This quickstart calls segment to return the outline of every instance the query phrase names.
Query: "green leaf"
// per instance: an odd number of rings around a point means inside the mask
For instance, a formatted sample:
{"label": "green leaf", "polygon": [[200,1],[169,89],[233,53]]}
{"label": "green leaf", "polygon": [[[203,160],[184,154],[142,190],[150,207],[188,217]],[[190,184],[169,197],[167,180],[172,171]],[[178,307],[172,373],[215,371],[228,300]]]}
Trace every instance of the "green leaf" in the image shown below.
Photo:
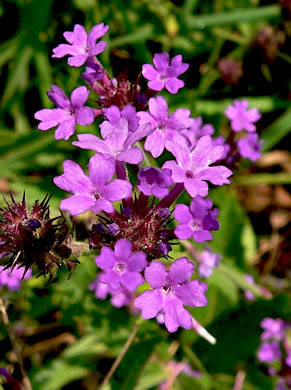
{"label": "green leaf", "polygon": [[274,122],[263,132],[262,137],[264,139],[264,143],[262,149],[263,152],[269,151],[273,147],[278,143],[290,132],[291,128],[291,109],[289,109]]}
{"label": "green leaf", "polygon": [[210,196],[213,200],[215,205],[218,205],[219,213],[218,219],[220,224],[220,229],[213,234],[214,238],[211,244],[211,246],[215,251],[220,253],[224,256],[235,259],[236,262],[242,264],[244,256],[244,253],[241,239],[244,226],[246,219],[246,214],[244,210],[237,199],[237,198],[231,187],[218,188],[213,191]]}
{"label": "green leaf", "polygon": [[8,103],[15,93],[23,88],[24,84],[28,83],[28,66],[33,52],[31,47],[25,47],[18,52],[15,58],[8,76],[7,84],[2,97],[1,101],[1,105],[4,106]]}
{"label": "green leaf", "polygon": [[136,32],[114,38],[109,42],[107,50],[109,50],[115,47],[142,42],[148,39],[151,39],[154,35],[153,26],[151,25],[143,25],[145,26],[140,26],[140,27]]}
{"label": "green leaf", "polygon": [[228,264],[224,262],[220,264],[216,271],[217,274],[221,274],[228,277],[231,280],[236,283],[237,286],[244,290],[248,290],[250,291],[257,297],[265,298],[265,297],[257,286],[252,284],[248,283],[245,278],[245,273],[240,270],[232,264]]}
{"label": "green leaf", "polygon": [[49,368],[39,371],[36,375],[34,379],[35,384],[34,388],[41,390],[61,390],[63,386],[64,386],[74,381],[82,378],[86,376],[89,371],[87,368],[76,365],[71,365],[60,359],[56,359]]}
{"label": "green leaf", "polygon": [[249,175],[245,175],[237,176],[235,179],[235,183],[239,185],[251,185],[266,184],[270,185],[281,184],[291,184],[291,174],[283,172],[284,173],[278,173],[274,174],[270,173],[262,173]]}
{"label": "green leaf", "polygon": [[136,385],[144,369],[147,362],[154,350],[156,344],[161,341],[161,338],[157,336],[151,337],[147,337],[145,336],[142,341],[140,341],[133,345],[127,352],[116,372],[116,373],[112,381],[112,390],[129,390],[136,389]]}
{"label": "green leaf", "polygon": [[197,28],[201,29],[206,27],[210,27],[216,25],[221,25],[237,23],[250,22],[254,21],[256,22],[260,19],[279,18],[281,13],[280,5],[273,5],[269,6],[264,6],[257,8],[234,9],[233,11],[193,16],[189,15],[185,18],[185,22],[188,28]]}

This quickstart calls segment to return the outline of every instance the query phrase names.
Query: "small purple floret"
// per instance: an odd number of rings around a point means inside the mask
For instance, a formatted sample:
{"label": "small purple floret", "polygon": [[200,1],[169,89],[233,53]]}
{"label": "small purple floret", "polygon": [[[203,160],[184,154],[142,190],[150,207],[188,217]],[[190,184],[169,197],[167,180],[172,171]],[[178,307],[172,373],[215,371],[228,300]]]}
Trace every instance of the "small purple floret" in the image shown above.
{"label": "small purple floret", "polygon": [[116,125],[111,123],[112,122],[106,121],[102,122],[100,126],[101,130],[101,134],[104,139],[103,140],[92,134],[82,134],[78,135],[78,140],[72,144],[83,149],[95,150],[97,152],[102,154],[106,159],[111,158],[117,161],[125,162],[131,164],[138,164],[142,162],[144,157],[142,150],[138,147],[134,146],[137,142],[152,132],[149,124],[140,125],[134,132],[129,132],[129,122],[123,116]]}
{"label": "small purple floret", "polygon": [[94,84],[96,81],[100,80],[104,77],[105,73],[104,69],[99,65],[96,63],[92,62],[88,62],[87,66],[86,67],[86,71],[82,73],[82,78],[87,81],[90,85]]}
{"label": "small purple floret", "polygon": [[95,213],[103,211],[111,214],[114,210],[112,202],[122,200],[130,194],[132,186],[129,182],[122,180],[116,179],[110,182],[115,173],[115,163],[113,159],[106,159],[101,155],[94,155],[89,161],[89,176],[86,176],[81,167],[75,162],[68,160],[64,161],[63,165],[64,169],[64,174],[54,178],[54,183],[60,188],[73,194],[71,197],[61,201],[60,208],[63,210],[68,210],[73,215],[77,215],[85,212],[90,209]]}
{"label": "small purple floret", "polygon": [[264,141],[258,139],[258,134],[256,133],[252,133],[254,134],[248,134],[246,138],[243,138],[239,139],[237,143],[239,151],[242,157],[247,158],[254,162],[258,160],[261,156],[260,152]]}
{"label": "small purple floret", "polygon": [[184,109],[177,109],[173,114],[169,115],[168,106],[167,102],[161,95],[156,98],[151,98],[149,101],[149,113],[141,111],[137,113],[140,119],[140,124],[145,124],[150,123],[152,131],[151,135],[148,135],[144,146],[145,150],[150,151],[154,158],[158,157],[163,153],[165,146],[166,148],[165,141],[173,139],[174,135],[183,130],[190,128],[194,121],[190,116],[190,110]]}
{"label": "small purple floret", "polygon": [[281,358],[281,352],[279,343],[276,341],[272,341],[270,342],[266,342],[262,343],[259,349],[258,354],[258,359],[263,362],[269,363],[273,363],[274,361],[282,359]]}
{"label": "small purple floret", "polygon": [[167,52],[161,53],[155,53],[153,60],[154,66],[150,64],[144,64],[142,68],[142,73],[145,78],[149,80],[148,87],[156,91],[161,91],[165,87],[171,94],[176,94],[180,88],[184,87],[184,82],[176,77],[178,77],[187,70],[189,66],[188,64],[182,62],[182,55],[178,55],[173,57],[171,61]]}
{"label": "small purple floret", "polygon": [[275,319],[269,317],[265,317],[261,322],[260,325],[264,330],[264,331],[261,336],[262,340],[273,339],[278,340],[282,340],[284,335],[284,330],[285,326],[284,325],[284,321],[279,318]]}
{"label": "small purple floret", "polygon": [[219,224],[217,220],[218,213],[218,209],[212,208],[213,204],[212,199],[204,199],[197,195],[192,201],[189,207],[183,204],[178,204],[174,211],[174,216],[181,225],[178,225],[175,231],[177,237],[182,240],[188,239],[192,237],[196,242],[201,242],[211,240],[213,239],[213,237],[209,230],[219,230]]}
{"label": "small purple floret", "polygon": [[147,167],[145,168],[141,168],[138,174],[138,183],[137,187],[141,192],[147,196],[153,195],[159,198],[165,197],[169,192],[168,188],[173,184],[171,177],[171,171],[168,169],[162,169],[151,167]]}
{"label": "small purple floret", "polygon": [[222,257],[221,254],[215,253],[209,248],[205,247],[203,251],[199,254],[199,259],[198,257],[199,263],[198,272],[199,276],[201,276],[207,278],[211,276],[214,268],[218,267],[219,264]]}
{"label": "small purple floret", "polygon": [[101,250],[101,254],[94,259],[98,267],[104,271],[100,277],[100,282],[108,284],[112,290],[118,290],[122,286],[126,288],[130,291],[135,291],[138,286],[144,282],[144,278],[142,277],[141,273],[147,265],[147,262],[145,253],[140,251],[138,252],[132,253],[132,246],[129,240],[121,239],[115,244],[114,251],[108,247],[103,247]]}
{"label": "small purple floret", "polygon": [[193,326],[192,318],[189,312],[185,309],[183,305],[197,307],[201,307],[207,305],[207,299],[204,295],[208,285],[200,281],[196,280],[189,281],[194,270],[194,264],[190,262],[187,258],[183,257],[176,260],[167,272],[165,265],[156,261],[151,262],[145,271],[145,277],[152,289],[146,291],[135,300],[135,306],[141,310],[141,314],[144,319],[149,319],[157,317],[162,312],[165,325],[169,332],[175,332],[179,326],[190,330]]}
{"label": "small purple floret", "polygon": [[82,25],[76,24],[74,28],[73,32],[65,32],[64,35],[65,38],[69,44],[61,44],[53,49],[53,58],[60,58],[69,55],[68,62],[69,66],[79,67],[83,65],[86,61],[95,56],[103,52],[106,48],[106,44],[103,40],[97,43],[97,40],[101,38],[108,30],[110,28],[103,23],[95,25],[92,29],[88,34]]}
{"label": "small purple floret", "polygon": [[244,130],[250,132],[254,132],[256,129],[254,122],[258,121],[261,117],[260,113],[256,108],[248,109],[248,100],[244,99],[240,101],[235,100],[233,105],[228,106],[224,114],[231,120],[231,126],[233,131],[238,132]]}
{"label": "small purple floret", "polygon": [[129,304],[132,298],[132,294],[126,288],[121,286],[118,290],[112,290],[109,285],[109,284],[101,282],[100,279],[101,274],[100,274],[95,281],[92,282],[89,286],[90,290],[95,292],[95,297],[98,299],[105,300],[109,293],[112,297],[111,298],[111,304],[116,307],[119,308],[125,306]]}
{"label": "small purple floret", "polygon": [[176,160],[167,161],[162,168],[169,168],[172,172],[172,178],[175,183],[184,183],[185,188],[189,195],[194,198],[197,195],[204,197],[208,195],[208,185],[205,181],[210,181],[212,184],[217,185],[230,184],[228,177],[232,175],[232,172],[227,168],[221,165],[212,167],[209,167],[209,165],[221,159],[224,154],[224,146],[214,146],[211,137],[208,135],[199,139],[196,146],[192,151],[186,147],[184,137],[178,136],[172,141],[166,141],[167,149],[175,156]]}
{"label": "small purple floret", "polygon": [[91,125],[94,121],[94,111],[91,107],[84,106],[89,96],[89,90],[84,86],[78,88],[73,91],[69,99],[62,90],[57,85],[52,85],[51,90],[47,92],[49,99],[56,104],[57,108],[55,109],[43,109],[35,113],[34,117],[42,122],[38,125],[38,129],[45,130],[58,126],[55,133],[55,137],[57,140],[62,139],[68,140],[74,133],[76,124],[84,126]]}

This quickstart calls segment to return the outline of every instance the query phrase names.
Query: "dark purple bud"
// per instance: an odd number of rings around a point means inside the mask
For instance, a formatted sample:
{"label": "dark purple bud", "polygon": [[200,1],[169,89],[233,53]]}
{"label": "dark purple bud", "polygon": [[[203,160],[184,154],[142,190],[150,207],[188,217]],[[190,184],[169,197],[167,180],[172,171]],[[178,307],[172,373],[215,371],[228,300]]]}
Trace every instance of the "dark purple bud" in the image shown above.
{"label": "dark purple bud", "polygon": [[108,234],[111,235],[115,236],[119,231],[120,230],[119,226],[115,223],[111,223],[113,224],[109,224],[108,227]]}
{"label": "dark purple bud", "polygon": [[41,227],[41,225],[40,221],[34,218],[30,218],[27,222],[27,225],[30,229],[34,231],[35,230],[40,227]]}

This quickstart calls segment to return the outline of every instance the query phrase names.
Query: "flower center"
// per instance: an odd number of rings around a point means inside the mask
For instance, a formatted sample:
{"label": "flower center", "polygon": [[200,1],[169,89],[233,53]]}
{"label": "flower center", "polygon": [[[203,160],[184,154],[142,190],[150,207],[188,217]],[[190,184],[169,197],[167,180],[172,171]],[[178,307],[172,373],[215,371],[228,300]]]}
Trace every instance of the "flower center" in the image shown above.
{"label": "flower center", "polygon": [[188,170],[187,170],[185,174],[187,178],[192,179],[195,177],[194,173],[192,171]]}
{"label": "flower center", "polygon": [[159,80],[163,82],[166,82],[167,80],[167,76],[164,74],[160,74],[159,76]]}
{"label": "flower center", "polygon": [[171,287],[172,286],[167,283],[167,282],[163,285],[162,289],[163,293],[168,294],[170,293],[172,289]]}
{"label": "flower center", "polygon": [[191,222],[191,226],[194,231],[196,231],[201,230],[202,226],[202,222],[199,220],[194,220]]}
{"label": "flower center", "polygon": [[114,268],[115,271],[120,274],[124,273],[124,272],[126,269],[126,265],[123,263],[117,263]]}

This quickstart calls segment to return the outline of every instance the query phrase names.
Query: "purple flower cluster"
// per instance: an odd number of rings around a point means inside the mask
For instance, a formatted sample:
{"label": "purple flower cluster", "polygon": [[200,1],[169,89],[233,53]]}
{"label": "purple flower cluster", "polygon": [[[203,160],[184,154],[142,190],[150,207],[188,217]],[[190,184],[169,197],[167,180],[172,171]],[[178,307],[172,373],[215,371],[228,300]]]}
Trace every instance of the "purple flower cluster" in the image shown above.
{"label": "purple flower cluster", "polygon": [[229,136],[231,144],[229,147],[228,159],[232,154],[232,161],[241,157],[246,158],[254,162],[258,160],[261,156],[260,150],[261,151],[263,140],[259,140],[258,134],[256,131],[256,126],[254,123],[258,121],[262,116],[256,108],[252,108],[248,110],[248,99],[244,99],[241,101],[234,100],[233,105],[229,105],[225,111],[227,118],[231,120],[231,127],[234,133],[240,133],[244,131],[248,132],[241,138],[235,141],[233,136]]}
{"label": "purple flower cluster", "polygon": [[[149,81],[146,89],[138,80],[129,81],[126,74],[111,79],[97,57],[107,46],[100,39],[109,29],[102,23],[94,26],[88,34],[83,26],[76,24],[73,30],[63,33],[68,44],[61,44],[53,50],[53,58],[68,56],[68,65],[78,67],[86,65],[82,76],[88,87],[82,86],[73,90],[70,100],[59,87],[53,85],[47,95],[57,108],[39,110],[34,117],[40,121],[39,130],[46,130],[56,127],[55,138],[68,140],[74,133],[76,125],[86,126],[92,124],[97,117],[102,119],[99,125],[100,132],[78,134],[73,146],[96,152],[88,162],[88,174],[74,161],[66,160],[63,165],[64,173],[54,178],[54,184],[72,195],[61,201],[60,208],[68,211],[73,216],[90,211],[97,214],[98,222],[93,225],[89,238],[90,248],[100,250],[95,262],[102,271],[90,286],[97,298],[104,299],[110,294],[112,304],[117,307],[133,304],[144,319],[156,318],[159,323],[164,323],[169,332],[174,332],[180,326],[186,329],[193,329],[212,343],[216,341],[194,318],[184,306],[201,307],[207,304],[206,283],[192,279],[195,264],[183,256],[166,266],[160,258],[169,260],[172,246],[178,239],[185,240],[192,238],[198,243],[213,239],[211,231],[219,230],[218,211],[208,197],[209,183],[214,186],[228,184],[232,171],[222,164],[230,146],[223,140],[213,139],[214,129],[211,124],[203,124],[202,117],[192,118],[190,110],[179,108],[171,114],[165,97],[155,95],[164,88],[174,95],[185,85],[178,77],[188,69],[189,65],[182,62],[182,55],[176,55],[170,60],[168,53],[156,53],[153,58],[153,64],[143,64],[142,75]],[[255,109],[247,110],[247,103],[243,102],[227,110],[236,132],[243,129],[254,131],[253,123],[260,118]],[[199,256],[199,276],[209,277],[220,260],[220,256],[206,249]],[[253,157],[254,149],[258,154],[257,139],[247,139],[248,148],[242,139],[238,145],[244,155]],[[160,157],[165,151],[172,156],[159,168],[146,164],[149,159]],[[190,206],[179,204],[174,208],[175,202],[185,190],[191,198]],[[149,289],[139,295],[138,288],[148,282]],[[86,106],[90,91],[96,96],[91,100],[92,107]],[[178,223],[175,229],[168,226],[172,221],[172,213]],[[128,164],[134,166],[128,174]],[[131,183],[137,183],[135,189]]]}
{"label": "purple flower cluster", "polygon": [[257,356],[260,361],[267,364],[269,368],[270,375],[278,377],[278,383],[276,389],[291,389],[291,381],[289,376],[284,377],[285,368],[291,368],[291,345],[289,337],[291,329],[291,324],[279,318],[275,319],[267,317],[263,319],[260,325],[264,330],[261,336],[262,342],[259,348]]}
{"label": "purple flower cluster", "polygon": [[10,291],[16,291],[20,289],[21,287],[21,281],[29,279],[31,277],[32,273],[30,269],[24,274],[24,269],[22,268],[14,268],[13,270],[7,269],[6,270],[4,266],[0,266],[0,288],[2,288],[6,286]]}

